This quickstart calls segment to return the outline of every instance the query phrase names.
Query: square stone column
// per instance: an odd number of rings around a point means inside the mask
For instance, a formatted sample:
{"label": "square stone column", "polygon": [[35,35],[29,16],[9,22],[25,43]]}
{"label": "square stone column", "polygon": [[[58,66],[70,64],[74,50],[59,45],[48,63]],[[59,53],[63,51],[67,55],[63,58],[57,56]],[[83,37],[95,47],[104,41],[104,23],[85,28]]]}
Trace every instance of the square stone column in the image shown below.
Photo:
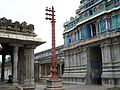
{"label": "square stone column", "polygon": [[2,60],[1,69],[1,82],[4,82],[4,75],[5,63],[5,56],[7,56],[3,54],[2,56]]}
{"label": "square stone column", "polygon": [[34,69],[34,73],[35,79],[34,77],[35,81],[35,82],[39,82],[40,78],[39,80],[39,70],[40,72],[39,68],[40,64],[37,62],[36,64],[35,62]]}
{"label": "square stone column", "polygon": [[34,47],[30,45],[26,45],[28,46],[25,46],[24,50],[25,62],[25,78],[24,83],[26,84],[30,84],[34,85]]}
{"label": "square stone column", "polygon": [[86,80],[86,84],[91,85],[92,84],[91,71],[92,73],[91,69],[92,71],[91,67],[90,54],[90,49],[88,47],[86,53],[87,51],[87,69]]}
{"label": "square stone column", "polygon": [[18,53],[18,57],[19,55],[18,60],[18,78],[19,82],[18,80],[19,83],[24,83],[24,79],[25,71],[25,64],[24,51],[23,47],[20,47]]}
{"label": "square stone column", "polygon": [[18,71],[18,65],[17,67],[18,63],[18,46],[14,46],[13,59],[13,83],[17,83],[18,81],[17,73]]}
{"label": "square stone column", "polygon": [[62,63],[58,64],[60,65],[60,69],[59,74],[60,78],[62,75]]}

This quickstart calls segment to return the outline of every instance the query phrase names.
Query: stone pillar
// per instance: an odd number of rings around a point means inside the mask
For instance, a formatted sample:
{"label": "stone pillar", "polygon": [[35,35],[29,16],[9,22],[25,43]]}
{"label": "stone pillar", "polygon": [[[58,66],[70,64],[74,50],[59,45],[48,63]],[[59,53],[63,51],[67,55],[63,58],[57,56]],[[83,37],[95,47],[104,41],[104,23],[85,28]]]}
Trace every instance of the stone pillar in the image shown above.
{"label": "stone pillar", "polygon": [[83,52],[83,58],[84,62],[83,60],[84,65],[87,65],[87,61],[89,57],[87,56],[88,54],[87,50],[90,50],[86,48],[85,48]]}
{"label": "stone pillar", "polygon": [[13,53],[10,54],[11,58],[11,62],[12,70],[11,69],[12,72],[11,74],[12,76],[13,79]]}
{"label": "stone pillar", "polygon": [[40,72],[39,67],[39,63],[37,63],[39,62],[35,63],[34,68],[34,70],[35,82],[39,82],[39,70]]}
{"label": "stone pillar", "polygon": [[91,49],[87,48],[87,71],[86,80],[86,84],[92,84],[91,69],[91,65],[90,56],[90,50]]}
{"label": "stone pillar", "polygon": [[81,67],[83,64],[83,51],[80,52],[81,62]]}
{"label": "stone pillar", "polygon": [[79,61],[78,65],[81,66],[81,59],[82,61],[81,56],[81,50],[79,53]]}
{"label": "stone pillar", "polygon": [[76,66],[77,62],[76,64],[77,61],[76,52],[72,55],[74,55],[73,59],[74,65],[72,66]]}
{"label": "stone pillar", "polygon": [[48,70],[47,64],[45,64],[45,77],[47,77],[47,68]]}
{"label": "stone pillar", "polygon": [[70,52],[69,59],[69,67],[73,66],[72,65],[72,54]]}
{"label": "stone pillar", "polygon": [[71,61],[70,65],[72,66],[70,67],[73,67],[75,63],[74,60],[74,54],[73,52],[70,56]]}
{"label": "stone pillar", "polygon": [[4,73],[5,61],[5,56],[7,56],[3,54],[2,56],[2,60],[1,69],[1,81],[4,82]]}
{"label": "stone pillar", "polygon": [[65,61],[65,67],[67,67],[68,69],[69,65],[69,56],[70,55],[66,54]]}
{"label": "stone pillar", "polygon": [[27,45],[27,47],[26,45],[24,49],[25,63],[25,78],[24,83],[26,84],[30,84],[34,85],[34,47],[29,45]]}
{"label": "stone pillar", "polygon": [[18,57],[19,55],[18,60],[18,79],[20,83],[24,83],[24,79],[25,71],[24,72],[25,68],[25,63],[24,58],[25,60],[24,55],[24,51],[23,47],[21,47],[19,48]]}
{"label": "stone pillar", "polygon": [[66,80],[66,76],[67,78],[69,74],[70,62],[70,55],[67,51],[63,53],[65,53],[65,61],[64,59],[65,64],[64,71],[62,76],[63,80]]}
{"label": "stone pillar", "polygon": [[18,81],[17,73],[18,71],[18,65],[17,67],[18,63],[18,46],[16,46],[14,47],[13,58],[13,83],[17,83]]}
{"label": "stone pillar", "polygon": [[39,67],[39,74],[38,72],[39,81],[42,75],[42,71],[41,67],[42,67],[40,63],[38,69]]}
{"label": "stone pillar", "polygon": [[59,64],[60,68],[59,75],[61,78],[62,74],[62,63]]}
{"label": "stone pillar", "polygon": [[79,67],[80,60],[79,57],[79,52],[77,52],[77,66]]}
{"label": "stone pillar", "polygon": [[43,72],[44,68],[44,64],[41,64],[41,77],[45,76],[44,75],[44,70]]}

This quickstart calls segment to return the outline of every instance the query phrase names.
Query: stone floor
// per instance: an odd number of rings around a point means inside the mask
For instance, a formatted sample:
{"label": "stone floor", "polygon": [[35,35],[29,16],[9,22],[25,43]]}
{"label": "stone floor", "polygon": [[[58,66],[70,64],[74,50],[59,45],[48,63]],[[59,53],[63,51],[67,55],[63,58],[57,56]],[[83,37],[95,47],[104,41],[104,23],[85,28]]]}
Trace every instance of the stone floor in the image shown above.
{"label": "stone floor", "polygon": [[[100,85],[87,85],[73,84],[63,84],[64,89],[67,90],[107,90],[107,88],[111,88],[106,86]],[[18,90],[17,87],[12,85],[11,87],[11,84],[6,84],[8,85],[4,84],[0,84],[0,90]],[[36,89],[34,90],[44,90],[44,89],[46,86],[42,84],[36,84]],[[19,90],[20,90],[20,89],[19,88]],[[29,90],[29,89],[28,88],[28,90]],[[116,89],[115,88],[115,90],[116,90]],[[117,90],[118,90],[118,89],[117,88]],[[119,90],[120,90],[120,89],[119,88]]]}
{"label": "stone floor", "polygon": [[[107,88],[107,87],[99,85],[75,85],[69,84],[71,85],[66,84],[62,86],[65,88],[63,89],[68,90],[106,90]],[[44,90],[45,86],[46,85],[36,85],[36,89],[34,90]]]}

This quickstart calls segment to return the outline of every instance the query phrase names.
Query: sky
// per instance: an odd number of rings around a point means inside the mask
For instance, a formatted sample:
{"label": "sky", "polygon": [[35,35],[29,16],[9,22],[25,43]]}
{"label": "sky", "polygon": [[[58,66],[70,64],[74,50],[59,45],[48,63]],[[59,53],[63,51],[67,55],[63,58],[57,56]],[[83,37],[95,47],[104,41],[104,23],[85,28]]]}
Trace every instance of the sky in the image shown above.
{"label": "sky", "polygon": [[55,13],[56,17],[55,15],[56,22],[55,26],[56,38],[56,46],[58,46],[64,44],[63,35],[64,27],[63,29],[63,24],[66,20],[70,21],[69,20],[72,15],[73,17],[75,16],[75,12],[78,8],[80,4],[80,0],[0,0],[0,18],[5,17],[8,19],[12,19],[13,22],[16,21],[22,22],[25,21],[29,24],[34,24],[35,28],[35,33],[38,35],[37,38],[41,38],[43,40],[41,41],[46,41],[46,43],[39,46],[35,49],[35,53],[49,49],[52,47],[51,44],[51,24],[49,20],[45,20],[46,16],[45,17],[46,10],[45,12],[46,7],[50,7],[50,9],[53,5],[56,12]]}

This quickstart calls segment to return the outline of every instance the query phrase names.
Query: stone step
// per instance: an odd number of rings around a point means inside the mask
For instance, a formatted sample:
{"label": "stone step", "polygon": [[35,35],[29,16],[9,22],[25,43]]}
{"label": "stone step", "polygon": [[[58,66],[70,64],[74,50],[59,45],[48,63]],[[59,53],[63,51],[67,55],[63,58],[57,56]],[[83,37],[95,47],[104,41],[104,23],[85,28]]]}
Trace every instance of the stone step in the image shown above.
{"label": "stone step", "polygon": [[12,84],[0,83],[0,90],[35,90],[35,85],[31,85],[27,84],[29,85],[21,84]]}
{"label": "stone step", "polygon": [[0,85],[0,90],[21,90],[16,87],[18,86],[11,85]]}

